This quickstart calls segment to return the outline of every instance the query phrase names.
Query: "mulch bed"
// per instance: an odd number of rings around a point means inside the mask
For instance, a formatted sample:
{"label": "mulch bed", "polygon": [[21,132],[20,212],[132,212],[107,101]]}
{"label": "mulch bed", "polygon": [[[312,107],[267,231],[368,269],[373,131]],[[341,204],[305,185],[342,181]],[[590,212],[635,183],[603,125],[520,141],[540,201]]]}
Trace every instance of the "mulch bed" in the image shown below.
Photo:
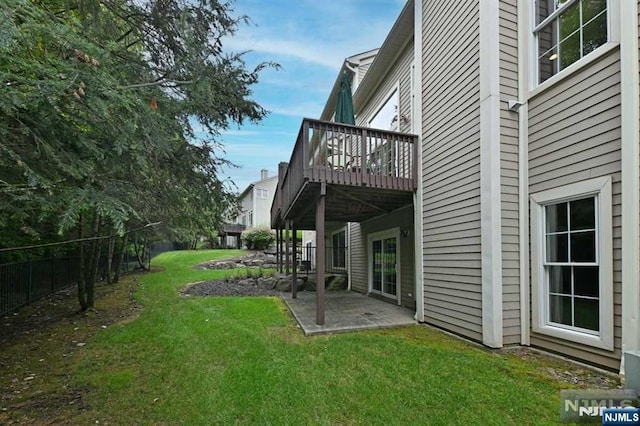
{"label": "mulch bed", "polygon": [[280,296],[282,293],[276,290],[269,290],[252,285],[242,285],[239,280],[226,279],[224,280],[218,280],[194,283],[187,286],[180,294],[187,296]]}

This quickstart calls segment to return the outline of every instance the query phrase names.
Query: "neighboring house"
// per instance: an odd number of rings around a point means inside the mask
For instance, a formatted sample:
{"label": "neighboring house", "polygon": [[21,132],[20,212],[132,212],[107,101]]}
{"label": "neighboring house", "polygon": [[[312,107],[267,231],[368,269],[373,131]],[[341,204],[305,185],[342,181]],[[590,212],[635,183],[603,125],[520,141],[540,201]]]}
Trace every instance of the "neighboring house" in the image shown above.
{"label": "neighboring house", "polygon": [[[328,230],[346,226],[351,289],[416,309],[416,319],[495,348],[513,345],[528,345],[623,372],[622,353],[640,349],[640,75],[637,1],[595,0],[540,1],[519,0],[409,1],[353,94],[357,126],[330,124],[336,89],[332,91],[321,121],[305,119],[286,174],[282,174],[272,212],[272,226],[317,230],[319,246],[327,243]],[[337,145],[342,161],[331,161]]]}
{"label": "neighboring house", "polygon": [[241,247],[242,244],[240,238],[242,231],[249,228],[261,226],[269,227],[270,223],[270,209],[274,199],[274,195],[278,180],[278,176],[269,177],[267,169],[262,169],[260,180],[249,184],[245,190],[239,195],[240,203],[240,211],[238,215],[231,218],[223,227],[221,233],[224,243],[228,247]]}

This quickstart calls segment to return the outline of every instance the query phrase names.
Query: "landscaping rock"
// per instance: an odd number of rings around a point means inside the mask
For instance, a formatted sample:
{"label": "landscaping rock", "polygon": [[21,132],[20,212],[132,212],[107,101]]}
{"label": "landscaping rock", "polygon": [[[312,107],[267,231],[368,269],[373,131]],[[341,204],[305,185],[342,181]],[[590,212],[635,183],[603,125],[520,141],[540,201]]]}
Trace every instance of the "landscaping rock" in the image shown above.
{"label": "landscaping rock", "polygon": [[348,286],[348,281],[346,276],[342,275],[332,275],[327,277],[326,284],[326,289],[329,291],[339,291],[346,290]]}
{"label": "landscaping rock", "polygon": [[262,277],[257,279],[257,286],[260,288],[269,290],[273,290],[276,286],[278,282],[276,278],[272,277]]}
{"label": "landscaping rock", "polygon": [[[339,291],[346,290],[348,286],[348,279],[346,275],[333,274],[329,274],[325,276],[325,289],[328,291]],[[306,277],[306,282],[304,288],[307,291],[316,291],[317,285],[316,274],[311,274]]]}
{"label": "landscaping rock", "polygon": [[233,261],[219,261],[221,262],[216,262],[211,269],[232,269],[236,267],[236,263]]}
{"label": "landscaping rock", "polygon": [[[283,292],[290,292],[292,289],[292,279],[289,275],[288,277],[283,277],[279,279],[275,288],[277,290]],[[297,291],[302,291],[305,287],[305,280],[298,278],[297,281]]]}
{"label": "landscaping rock", "polygon": [[308,276],[306,281],[305,288],[306,291],[311,291],[315,292],[316,290],[317,282],[315,274],[313,274]]}
{"label": "landscaping rock", "polygon": [[237,284],[241,286],[256,286],[256,282],[255,279],[251,278],[249,278],[245,279],[239,280]]}
{"label": "landscaping rock", "polygon": [[277,259],[275,254],[251,251],[248,251],[246,256],[240,257],[235,259],[231,259],[216,261],[210,261],[195,266],[196,269],[209,269],[220,270],[238,268],[246,268],[250,267],[252,268],[277,269]]}

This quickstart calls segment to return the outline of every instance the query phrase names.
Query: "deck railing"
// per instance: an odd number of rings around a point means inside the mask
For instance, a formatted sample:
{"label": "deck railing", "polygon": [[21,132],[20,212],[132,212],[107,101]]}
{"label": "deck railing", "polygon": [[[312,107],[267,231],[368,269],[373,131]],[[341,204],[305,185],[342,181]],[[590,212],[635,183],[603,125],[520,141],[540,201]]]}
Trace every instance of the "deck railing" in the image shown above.
{"label": "deck railing", "polygon": [[279,221],[294,201],[305,182],[325,182],[330,184],[362,186],[403,191],[414,191],[417,184],[417,136],[408,134],[309,119],[304,119],[300,129],[292,155],[288,164],[282,162],[279,172],[279,180],[271,213],[273,227]]}

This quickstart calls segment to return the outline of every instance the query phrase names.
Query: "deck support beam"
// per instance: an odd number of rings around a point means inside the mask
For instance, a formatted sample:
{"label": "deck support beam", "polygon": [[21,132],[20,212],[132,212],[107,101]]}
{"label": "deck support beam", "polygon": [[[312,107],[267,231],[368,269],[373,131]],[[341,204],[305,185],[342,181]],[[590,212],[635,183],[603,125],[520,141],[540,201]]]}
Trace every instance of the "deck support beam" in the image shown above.
{"label": "deck support beam", "polygon": [[322,326],[325,322],[325,235],[325,210],[326,188],[326,184],[322,182],[320,189],[320,195],[317,202],[316,217],[316,238],[317,242],[316,247],[316,279],[317,283],[316,294],[316,323]]}
{"label": "deck support beam", "polygon": [[285,223],[285,273],[288,275],[290,272],[290,221],[286,220]]}
{"label": "deck support beam", "polygon": [[292,222],[292,265],[292,298],[295,299],[297,298],[297,271],[298,267],[297,256],[297,232],[295,223]]}
{"label": "deck support beam", "polygon": [[282,272],[281,256],[281,232],[280,228],[276,228],[276,260],[277,270],[278,272]]}

